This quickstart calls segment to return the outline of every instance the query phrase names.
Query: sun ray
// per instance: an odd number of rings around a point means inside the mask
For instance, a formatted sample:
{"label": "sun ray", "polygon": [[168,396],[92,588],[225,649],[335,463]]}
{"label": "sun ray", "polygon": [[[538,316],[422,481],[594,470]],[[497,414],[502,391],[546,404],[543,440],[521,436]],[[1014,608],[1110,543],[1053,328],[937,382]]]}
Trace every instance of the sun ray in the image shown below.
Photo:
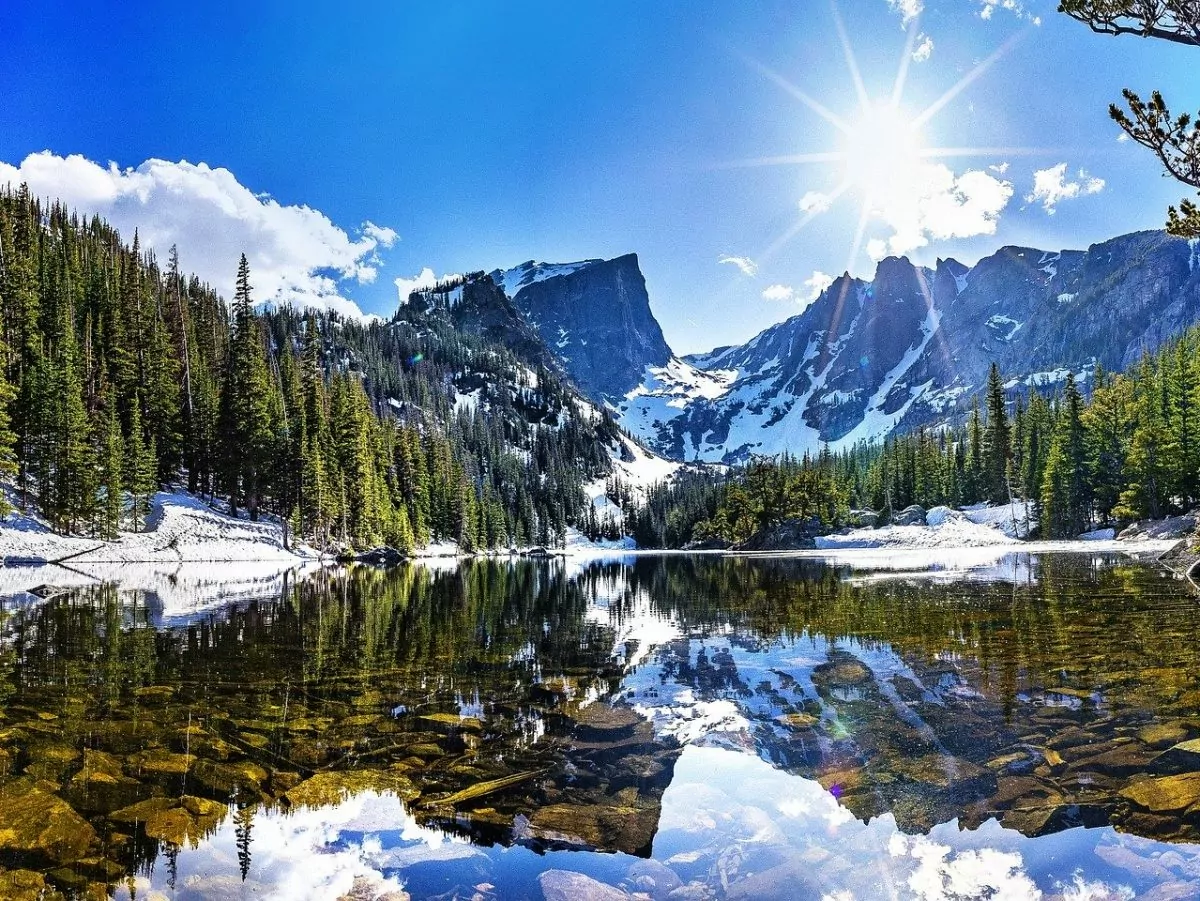
{"label": "sun ray", "polygon": [[863,201],[860,214],[846,267],[847,272],[852,269],[854,262],[861,250],[866,228],[870,218],[872,206],[871,200],[868,196]]}
{"label": "sun ray", "polygon": [[904,50],[893,86],[891,98],[891,104],[893,108],[898,108],[902,97],[917,38],[919,33],[918,19],[914,19],[909,25]]}
{"label": "sun ray", "polygon": [[997,62],[1011,51],[1029,32],[1028,28],[1015,34],[984,60],[977,65],[953,86],[915,118],[914,125],[918,127],[924,125]]}
{"label": "sun ray", "polygon": [[771,156],[737,160],[714,164],[712,168],[719,169],[753,168],[758,167],[788,165],[798,165],[837,162],[843,162],[846,158],[846,153],[839,151]]}
{"label": "sun ray", "polygon": [[870,101],[844,22],[837,5],[836,0],[831,0],[831,11],[846,61],[858,98],[860,107],[864,113],[870,109]]}
{"label": "sun ray", "polygon": [[[822,213],[814,210],[803,215],[765,249],[754,257],[761,264],[771,258],[784,246]],[[845,180],[829,193],[827,202],[832,203],[842,196],[853,185],[849,180]]]}
{"label": "sun ray", "polygon": [[742,55],[743,61],[760,74],[779,87],[791,96],[801,102],[841,131],[847,133],[851,130],[847,122],[778,73],[749,56]]}
{"label": "sun ray", "polygon": [[1086,152],[1083,148],[1055,147],[1018,147],[992,146],[964,147],[936,147],[924,148],[919,151],[919,155],[923,158],[939,158],[993,156],[1037,156],[1047,154],[1073,153]]}

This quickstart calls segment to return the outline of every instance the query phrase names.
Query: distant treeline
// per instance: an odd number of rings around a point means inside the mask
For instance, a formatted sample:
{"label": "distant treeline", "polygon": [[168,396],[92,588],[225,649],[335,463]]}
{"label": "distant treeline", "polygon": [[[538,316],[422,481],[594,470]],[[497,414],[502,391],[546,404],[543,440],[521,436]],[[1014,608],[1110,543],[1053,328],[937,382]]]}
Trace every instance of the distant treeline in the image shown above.
{"label": "distant treeline", "polygon": [[983,397],[976,398],[966,424],[960,428],[925,429],[843,452],[755,459],[722,477],[689,477],[651,492],[648,502],[630,515],[640,545],[669,547],[714,537],[735,543],[787,520],[816,518],[829,531],[846,524],[854,507],[889,513],[914,504],[924,506],[1020,503],[1039,519],[1043,538],[1073,537],[1097,525],[1116,525],[1190,510],[1200,499],[1200,330],[1192,328],[1120,375],[1094,371],[1091,398],[1084,399],[1072,374],[1054,394],[1018,395],[1010,404],[1000,371],[993,365]]}

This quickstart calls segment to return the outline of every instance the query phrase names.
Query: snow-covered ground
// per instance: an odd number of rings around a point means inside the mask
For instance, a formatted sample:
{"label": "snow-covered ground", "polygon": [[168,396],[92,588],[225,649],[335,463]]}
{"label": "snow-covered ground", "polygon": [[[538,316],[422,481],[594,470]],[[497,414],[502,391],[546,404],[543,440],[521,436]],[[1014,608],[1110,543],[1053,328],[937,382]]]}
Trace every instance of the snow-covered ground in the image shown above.
{"label": "snow-covered ground", "polygon": [[986,547],[1020,543],[994,525],[974,521],[965,513],[944,508],[935,508],[929,512],[929,525],[893,525],[875,529],[866,528],[854,530],[848,533],[817,537],[816,542],[817,549],[888,548],[921,549]]}
{"label": "snow-covered ground", "polygon": [[38,517],[14,512],[0,522],[0,558],[8,564],[52,562],[69,558],[73,566],[91,563],[163,563],[253,561],[294,564],[318,556],[312,549],[302,546],[284,549],[282,524],[268,517],[258,522],[233,518],[212,508],[199,498],[180,491],[168,491],[155,494],[146,530],[138,533],[124,532],[113,542],[56,534]]}
{"label": "snow-covered ground", "polygon": [[962,513],[973,523],[997,528],[1009,537],[1024,538],[1037,524],[1037,520],[1033,518],[1025,504],[1016,502],[1009,504],[991,506],[985,503],[963,508]]}

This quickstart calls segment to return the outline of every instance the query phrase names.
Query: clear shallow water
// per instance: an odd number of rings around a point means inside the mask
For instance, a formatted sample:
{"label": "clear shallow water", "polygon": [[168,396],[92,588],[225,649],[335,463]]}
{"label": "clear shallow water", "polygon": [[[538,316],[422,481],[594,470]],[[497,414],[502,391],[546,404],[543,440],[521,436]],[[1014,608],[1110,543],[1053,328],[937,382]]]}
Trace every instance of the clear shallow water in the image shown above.
{"label": "clear shallow water", "polygon": [[1200,897],[1200,749],[1198,598],[1161,570],[1116,555],[1013,555],[926,572],[799,559],[641,558],[583,564],[479,561],[452,570],[324,571],[302,577],[230,572],[227,599],[208,572],[138,572],[131,588],[107,582],[121,573],[46,574],[48,600],[9,590],[0,629],[0,897],[235,898],[675,898],[1159,899]]}

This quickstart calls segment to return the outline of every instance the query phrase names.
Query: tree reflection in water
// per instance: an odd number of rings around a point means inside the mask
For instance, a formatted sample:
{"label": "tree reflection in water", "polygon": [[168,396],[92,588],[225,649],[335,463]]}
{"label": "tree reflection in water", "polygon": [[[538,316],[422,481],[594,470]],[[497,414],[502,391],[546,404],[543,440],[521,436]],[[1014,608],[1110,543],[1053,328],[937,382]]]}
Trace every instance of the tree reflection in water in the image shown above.
{"label": "tree reflection in water", "polygon": [[[376,880],[359,895],[487,893],[507,865],[508,897],[554,891],[544,872],[565,860],[632,891],[645,879],[727,895],[764,867],[800,866],[794,856],[750,861],[717,804],[706,828],[680,825],[680,811],[707,809],[700,789],[681,799],[672,780],[682,747],[690,785],[698,762],[739,773],[754,759],[767,770],[738,778],[772,782],[832,822],[843,816],[933,837],[953,822],[977,835],[1052,836],[1078,826],[1115,828],[1157,842],[1195,842],[1200,816],[1200,681],[1193,595],[1157,570],[1115,559],[1062,555],[1022,561],[1019,581],[930,580],[914,574],[867,580],[815,560],[645,556],[570,568],[560,562],[473,561],[449,572],[422,568],[330,570],[166,627],[155,594],[100,583],[4,615],[0,670],[0,885],[6,897],[132,893],[130,885],[205,898],[282,886],[297,870],[278,865],[278,847],[325,834],[324,857],[296,863],[341,885],[369,858]],[[671,846],[689,843],[709,850],[667,867]],[[713,784],[731,810],[750,802],[731,785]],[[779,804],[767,805],[770,833],[789,818]],[[1086,859],[1124,873],[1098,850]],[[1151,879],[1156,885],[1185,879],[1171,870]]]}

